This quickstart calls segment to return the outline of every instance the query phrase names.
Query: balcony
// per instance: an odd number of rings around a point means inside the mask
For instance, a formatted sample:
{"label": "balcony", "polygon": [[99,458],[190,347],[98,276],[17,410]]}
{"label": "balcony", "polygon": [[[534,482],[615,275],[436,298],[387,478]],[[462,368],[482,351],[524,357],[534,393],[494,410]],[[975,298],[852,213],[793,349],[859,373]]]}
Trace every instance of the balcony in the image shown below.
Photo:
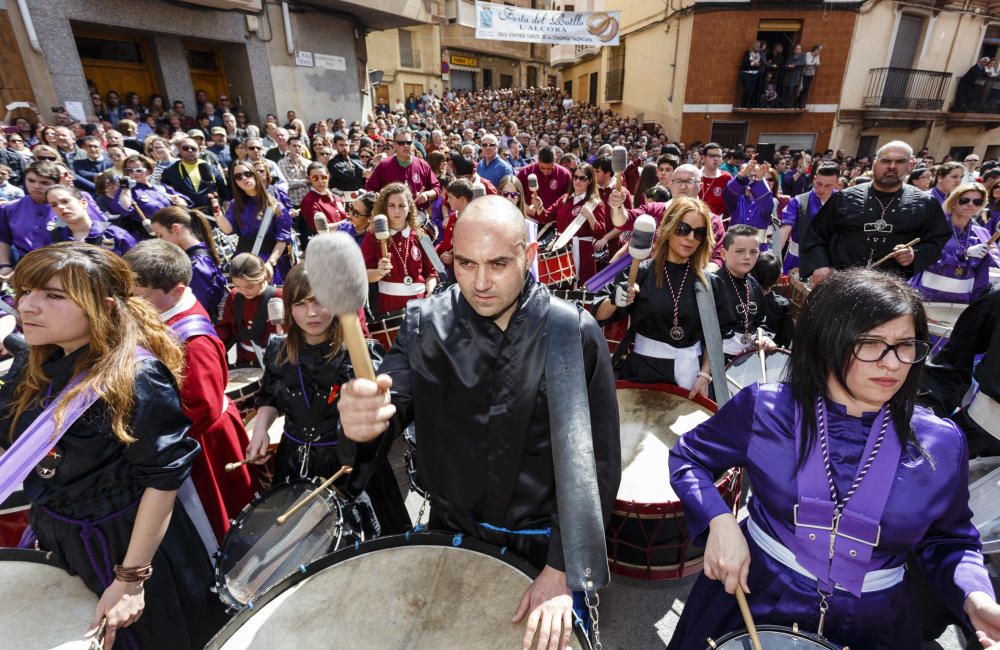
{"label": "balcony", "polygon": [[935,112],[942,111],[952,75],[950,73],[890,67],[871,69],[869,73],[868,82],[864,98],[864,107],[870,109],[887,109],[893,111]]}
{"label": "balcony", "polygon": [[595,56],[599,53],[600,49],[597,45],[574,45],[574,55],[577,61],[582,61]]}
{"label": "balcony", "polygon": [[968,94],[964,102],[956,95],[955,101],[952,106],[952,111],[959,112],[982,114],[1000,114],[1000,78],[990,78],[984,80],[985,84],[981,86],[974,86]]}
{"label": "balcony", "polygon": [[571,44],[556,44],[551,47],[549,64],[554,67],[572,65],[576,60],[575,46]]}

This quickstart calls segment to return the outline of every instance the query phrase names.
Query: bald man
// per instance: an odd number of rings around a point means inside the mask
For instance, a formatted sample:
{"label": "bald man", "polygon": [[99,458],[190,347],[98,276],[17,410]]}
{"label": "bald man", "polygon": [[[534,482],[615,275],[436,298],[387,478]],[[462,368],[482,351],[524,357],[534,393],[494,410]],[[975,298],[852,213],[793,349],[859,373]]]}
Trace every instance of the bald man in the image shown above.
{"label": "bald man", "polygon": [[[519,602],[510,605],[514,623],[528,617],[523,647],[528,649],[536,629],[540,632],[537,648],[568,646],[573,599],[567,585],[557,505],[544,375],[550,302],[556,299],[527,272],[537,254],[537,243],[527,243],[523,217],[507,199],[488,195],[469,203],[455,226],[453,241],[455,284],[442,293],[409,303],[399,334],[381,366],[377,383],[357,379],[343,387],[339,407],[345,435],[363,443],[381,438],[384,448],[412,422],[416,424],[418,441],[417,471],[432,500],[429,528],[460,532],[512,550],[542,570]],[[605,524],[609,518],[620,479],[619,421],[614,381],[604,335],[590,315],[580,311],[580,328],[598,484]],[[527,534],[542,529],[549,529],[547,534]]]}

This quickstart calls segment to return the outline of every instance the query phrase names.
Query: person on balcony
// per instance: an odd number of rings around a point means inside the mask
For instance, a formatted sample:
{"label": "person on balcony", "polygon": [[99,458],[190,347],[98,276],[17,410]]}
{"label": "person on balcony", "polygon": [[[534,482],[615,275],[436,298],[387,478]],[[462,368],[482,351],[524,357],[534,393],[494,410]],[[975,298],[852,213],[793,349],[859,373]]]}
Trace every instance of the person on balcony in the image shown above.
{"label": "person on balcony", "polygon": [[744,55],[740,71],[740,77],[742,92],[740,106],[746,108],[755,107],[757,103],[761,74],[764,64],[760,41],[754,41],[750,49]]}
{"label": "person on balcony", "polygon": [[804,68],[806,63],[806,58],[802,51],[802,45],[795,45],[792,53],[788,58],[784,66],[782,101],[783,108],[795,108],[797,104],[797,99],[799,91],[799,87],[802,81]]}
{"label": "person on balcony", "polygon": [[805,54],[805,65],[803,69],[802,83],[801,90],[798,95],[797,106],[804,109],[808,98],[808,93],[816,74],[817,68],[821,65],[820,56],[823,46],[819,44],[813,46],[812,50]]}
{"label": "person on balcony", "polygon": [[981,57],[959,80],[954,103],[952,109],[956,112],[966,112],[969,108],[970,103],[984,100],[985,94],[986,82],[990,75],[986,68],[990,62],[990,57]]}

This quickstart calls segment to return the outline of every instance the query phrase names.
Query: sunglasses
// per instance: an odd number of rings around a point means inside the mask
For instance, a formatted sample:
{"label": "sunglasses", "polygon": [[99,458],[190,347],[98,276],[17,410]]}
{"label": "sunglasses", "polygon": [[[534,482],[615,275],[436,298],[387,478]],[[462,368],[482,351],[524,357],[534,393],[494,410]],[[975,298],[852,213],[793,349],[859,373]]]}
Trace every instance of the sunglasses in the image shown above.
{"label": "sunglasses", "polygon": [[509,192],[502,192],[501,195],[506,198],[511,199],[518,199],[521,197],[521,193],[516,191],[511,191]]}
{"label": "sunglasses", "polygon": [[984,203],[984,200],[980,198],[976,199],[968,198],[958,198],[958,205],[967,205],[970,203],[977,207],[981,207]]}
{"label": "sunglasses", "polygon": [[38,156],[36,159],[39,161],[46,161],[53,162],[57,160],[57,158],[53,157],[46,157]]}
{"label": "sunglasses", "polygon": [[128,174],[144,173],[147,170],[144,168],[129,168],[124,171]]}
{"label": "sunglasses", "polygon": [[353,204],[347,204],[345,208],[346,212],[350,215],[361,217],[367,217],[368,215],[363,214],[359,212],[354,208]]}
{"label": "sunglasses", "polygon": [[253,151],[262,150],[263,150],[263,146],[247,146],[246,149]]}
{"label": "sunglasses", "polygon": [[483,143],[481,146],[484,148],[496,148],[498,144],[492,143]]}
{"label": "sunglasses", "polygon": [[233,178],[235,181],[239,181],[250,178],[254,178],[254,173],[250,172],[238,172],[233,174]]}
{"label": "sunglasses", "polygon": [[687,223],[682,221],[676,227],[675,232],[678,236],[683,237],[693,234],[695,239],[700,242],[704,241],[707,237],[707,227],[702,227],[694,228]]}
{"label": "sunglasses", "polygon": [[589,181],[589,177],[585,175],[582,176],[574,175],[572,180],[586,181],[584,182]]}
{"label": "sunglasses", "polygon": [[310,180],[316,182],[314,181],[326,180],[330,177],[326,175],[312,175],[314,176],[310,176]]}
{"label": "sunglasses", "polygon": [[189,151],[187,152],[194,151],[198,151],[198,147],[188,146],[183,146],[179,148],[183,151]]}
{"label": "sunglasses", "polygon": [[410,141],[394,141],[396,145],[403,146],[408,146],[412,144],[412,142]]}

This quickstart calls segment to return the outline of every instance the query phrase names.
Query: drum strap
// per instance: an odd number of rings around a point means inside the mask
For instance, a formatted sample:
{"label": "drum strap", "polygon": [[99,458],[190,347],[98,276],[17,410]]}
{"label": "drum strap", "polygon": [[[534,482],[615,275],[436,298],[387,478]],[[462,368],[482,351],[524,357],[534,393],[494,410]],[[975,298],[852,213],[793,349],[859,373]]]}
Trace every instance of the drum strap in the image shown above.
{"label": "drum strap", "polygon": [[710,285],[696,280],[695,285],[695,292],[700,321],[710,364],[716,403],[721,408],[730,398],[726,377],[721,332],[715,305],[714,293]]}
{"label": "drum strap", "polygon": [[580,319],[577,306],[552,298],[549,309],[548,344],[545,371],[556,494],[567,580],[570,589],[592,593],[608,584],[610,579],[592,436],[588,394],[580,330]]}
{"label": "drum strap", "polygon": [[264,214],[251,250],[251,253],[255,256],[259,256],[260,252],[265,240],[269,234],[271,223],[274,217],[274,211],[271,207],[267,207]]}

